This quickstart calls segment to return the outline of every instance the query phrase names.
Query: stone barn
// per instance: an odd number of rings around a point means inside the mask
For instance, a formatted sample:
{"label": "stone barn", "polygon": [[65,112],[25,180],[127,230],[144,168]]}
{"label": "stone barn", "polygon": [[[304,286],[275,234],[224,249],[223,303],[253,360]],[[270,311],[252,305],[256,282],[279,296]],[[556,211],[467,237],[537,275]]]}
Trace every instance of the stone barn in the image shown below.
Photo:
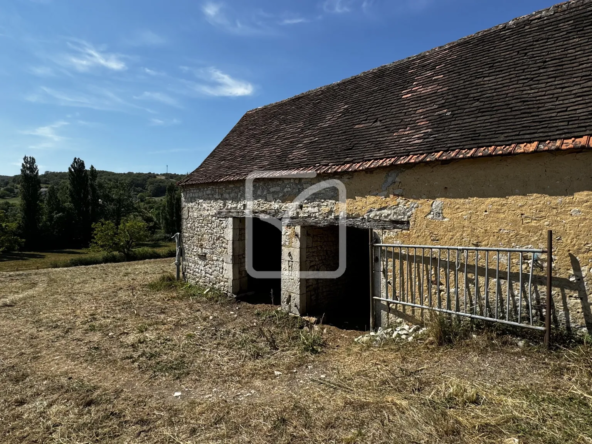
{"label": "stone barn", "polygon": [[[399,286],[394,266],[381,269],[384,284],[370,276],[390,250],[401,259],[405,255],[395,248],[377,252],[369,243],[393,245],[452,246],[526,249],[519,256],[520,286],[542,279],[536,252],[529,256],[527,249],[545,249],[548,228],[553,230],[553,321],[575,331],[592,331],[592,318],[588,292],[592,287],[592,25],[592,0],[573,0],[511,21],[426,52],[246,113],[203,163],[182,182],[183,204],[184,277],[189,281],[233,295],[278,304],[291,313],[323,316],[327,322],[368,329],[372,310],[377,325],[388,321],[389,305],[369,297]],[[479,293],[483,276],[498,288],[505,284],[494,268],[507,257],[499,252],[475,261],[475,292]],[[506,265],[508,292],[516,290],[510,282],[518,256],[512,256]],[[543,289],[534,290],[539,305],[546,296]],[[426,279],[435,282],[432,270]],[[521,281],[523,271],[531,280]]]}

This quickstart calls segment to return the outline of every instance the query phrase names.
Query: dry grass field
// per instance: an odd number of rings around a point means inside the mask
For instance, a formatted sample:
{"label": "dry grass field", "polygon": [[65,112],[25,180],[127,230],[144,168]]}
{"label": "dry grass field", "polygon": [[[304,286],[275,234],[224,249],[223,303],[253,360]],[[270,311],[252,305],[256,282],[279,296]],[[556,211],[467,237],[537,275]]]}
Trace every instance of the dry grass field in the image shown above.
{"label": "dry grass field", "polygon": [[139,262],[0,274],[0,443],[346,443],[592,443],[592,351],[585,345],[548,352],[534,345],[518,346],[516,338],[487,332],[443,347],[429,340],[374,348],[352,342],[359,333],[322,326],[315,330],[301,320],[278,312],[275,307],[235,302],[169,285],[148,285],[173,270],[171,259]]}

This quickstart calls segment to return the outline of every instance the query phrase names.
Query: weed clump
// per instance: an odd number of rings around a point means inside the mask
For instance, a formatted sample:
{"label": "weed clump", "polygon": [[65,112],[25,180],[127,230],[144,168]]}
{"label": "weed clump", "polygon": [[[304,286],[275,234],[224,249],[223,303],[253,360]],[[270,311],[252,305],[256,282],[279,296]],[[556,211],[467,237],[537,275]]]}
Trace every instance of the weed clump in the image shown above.
{"label": "weed clump", "polygon": [[168,291],[175,290],[177,298],[182,298],[191,299],[196,298],[205,299],[212,302],[223,303],[232,301],[232,299],[228,297],[220,291],[212,288],[207,288],[181,281],[177,281],[174,275],[169,273],[161,276],[148,284],[148,288],[153,291]]}
{"label": "weed clump", "polygon": [[461,381],[455,380],[444,384],[441,388],[441,398],[446,403],[449,408],[453,408],[464,407],[468,405],[480,405],[484,400],[475,387],[472,387]]}
{"label": "weed clump", "polygon": [[148,283],[148,288],[153,291],[165,291],[175,289],[179,289],[181,282],[177,281],[173,274],[164,274],[152,282]]}
{"label": "weed clump", "polygon": [[300,333],[300,349],[304,352],[312,354],[316,354],[320,353],[325,345],[325,340],[320,330],[311,327],[302,329]]}
{"label": "weed clump", "polygon": [[451,345],[468,338],[470,334],[470,325],[466,322],[442,315],[434,315],[429,321],[427,325],[427,333],[429,338],[436,344],[440,346]]}

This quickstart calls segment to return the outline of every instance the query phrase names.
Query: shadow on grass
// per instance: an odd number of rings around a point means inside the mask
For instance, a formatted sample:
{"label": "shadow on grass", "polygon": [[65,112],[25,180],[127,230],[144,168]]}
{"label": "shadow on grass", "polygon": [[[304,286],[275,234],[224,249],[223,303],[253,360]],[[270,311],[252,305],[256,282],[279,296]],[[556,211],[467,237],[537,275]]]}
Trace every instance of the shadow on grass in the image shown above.
{"label": "shadow on grass", "polygon": [[46,258],[44,254],[37,253],[15,252],[13,253],[4,253],[0,254],[0,262],[17,261],[22,261],[32,259],[41,259]]}
{"label": "shadow on grass", "polygon": [[68,249],[62,250],[56,249],[58,250],[45,250],[40,253],[62,254],[73,255],[81,255],[88,254],[88,252],[87,251],[69,250]]}
{"label": "shadow on grass", "polygon": [[14,252],[4,253],[0,254],[0,262],[17,261],[24,261],[34,259],[44,259],[50,254],[73,255],[82,255],[89,254],[81,251],[71,250],[46,250],[39,252]]}

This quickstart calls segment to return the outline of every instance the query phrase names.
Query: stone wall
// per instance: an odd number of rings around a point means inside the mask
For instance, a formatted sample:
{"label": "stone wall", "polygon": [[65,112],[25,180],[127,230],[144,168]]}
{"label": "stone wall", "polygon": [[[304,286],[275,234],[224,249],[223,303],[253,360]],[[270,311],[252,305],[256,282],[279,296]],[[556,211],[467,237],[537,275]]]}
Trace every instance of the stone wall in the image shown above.
{"label": "stone wall", "polygon": [[[291,201],[308,186],[328,178],[340,179],[347,188],[347,217],[371,220],[407,220],[410,224],[410,230],[378,230],[375,235],[383,241],[393,243],[521,248],[546,248],[546,229],[554,230],[554,297],[557,321],[575,330],[592,329],[592,314],[590,309],[589,294],[592,283],[592,175],[589,167],[592,163],[592,151],[577,153],[552,152],[505,157],[460,160],[448,163],[430,163],[319,177],[314,179],[256,180],[254,210],[274,214],[287,210]],[[217,210],[245,210],[244,182],[196,186],[183,189],[184,236],[188,279],[230,291],[228,280],[232,273],[225,262],[231,262],[228,240],[230,219],[216,218]],[[336,189],[321,192],[295,212],[300,217],[313,217],[319,220],[334,218],[341,208],[336,203]],[[282,269],[299,267],[300,230],[307,227],[284,227],[284,249]],[[293,295],[306,289],[306,283],[286,276],[286,298],[290,297],[290,307],[294,308]]]}
{"label": "stone wall", "polygon": [[203,286],[215,288],[225,292],[230,290],[226,277],[228,273],[228,266],[231,262],[231,250],[228,240],[232,238],[233,230],[231,220],[216,218],[213,212],[207,210],[208,205],[205,201],[196,200],[190,203],[187,200],[192,198],[196,193],[184,191],[183,224],[182,228],[184,252],[184,272],[189,281]]}

